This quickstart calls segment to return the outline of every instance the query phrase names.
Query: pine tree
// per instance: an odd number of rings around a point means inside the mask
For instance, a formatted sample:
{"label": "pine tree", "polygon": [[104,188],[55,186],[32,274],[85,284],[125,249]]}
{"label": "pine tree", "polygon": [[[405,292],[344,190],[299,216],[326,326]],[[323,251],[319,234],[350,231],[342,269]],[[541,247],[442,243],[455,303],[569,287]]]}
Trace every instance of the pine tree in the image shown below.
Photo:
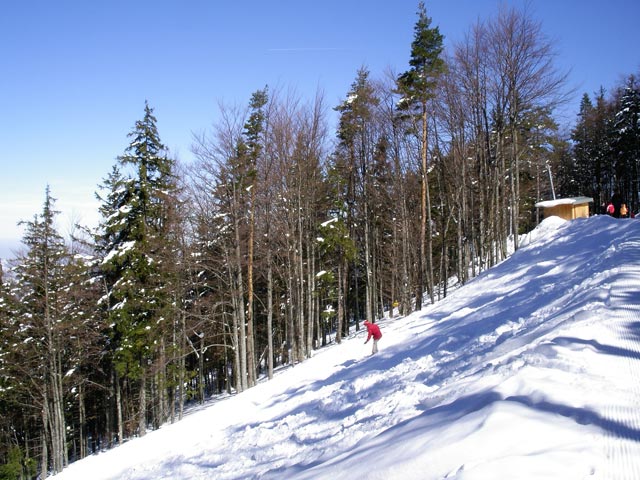
{"label": "pine tree", "polygon": [[615,180],[614,162],[612,156],[612,143],[611,126],[612,120],[611,107],[605,98],[604,90],[602,88],[596,97],[595,106],[586,94],[582,100],[577,124],[572,133],[574,144],[573,152],[576,160],[578,185],[581,192],[592,197],[596,206],[602,206],[609,200],[616,189]]}
{"label": "pine tree", "polygon": [[108,295],[108,312],[112,326],[112,340],[116,373],[122,379],[136,382],[138,403],[137,415],[138,435],[145,435],[147,423],[147,381],[152,379],[152,367],[161,354],[163,324],[167,322],[167,314],[171,304],[168,289],[172,242],[169,237],[173,196],[175,191],[174,163],[167,155],[165,146],[161,143],[152,110],[146,102],[143,120],[137,121],[130,135],[131,141],[124,154],[117,159],[121,168],[130,167],[132,173],[126,178],[115,167],[104,184],[109,190],[100,209],[104,217],[99,242],[103,257],[102,263]]}
{"label": "pine tree", "polygon": [[[591,127],[593,114],[593,105],[588,95],[585,93],[582,98],[578,115],[578,120],[572,133],[573,147],[573,152],[575,160],[575,172],[567,172],[568,175],[572,175],[576,182],[578,191],[582,191],[587,195],[592,195],[596,193],[594,189],[593,169],[590,144],[592,135]],[[567,179],[562,181],[568,183]]]}
{"label": "pine tree", "polygon": [[248,120],[244,128],[244,135],[246,143],[246,157],[248,164],[250,184],[247,188],[249,189],[249,228],[247,252],[248,261],[247,268],[247,349],[248,383],[249,387],[255,386],[257,379],[257,368],[255,356],[254,313],[254,255],[256,219],[256,193],[258,186],[258,164],[264,148],[264,136],[266,118],[264,109],[268,101],[268,92],[266,86],[265,89],[257,91],[253,94],[249,105],[251,112]]}
{"label": "pine tree", "polygon": [[69,352],[68,337],[69,318],[65,317],[66,291],[69,287],[65,269],[69,255],[63,239],[55,229],[55,218],[58,213],[54,208],[55,201],[47,187],[42,213],[29,222],[23,222],[26,228],[23,242],[27,249],[25,254],[19,257],[15,270],[18,289],[16,319],[14,341],[22,346],[14,359],[16,376],[22,378],[27,392],[31,399],[32,415],[39,415],[41,422],[39,426],[41,437],[40,469],[44,476],[48,471],[59,472],[68,464],[67,435],[65,412],[65,392],[63,381]]}
{"label": "pine tree", "polygon": [[416,291],[416,311],[421,308],[424,289],[424,279],[426,275],[427,287],[432,304],[434,300],[433,291],[434,287],[433,272],[431,202],[429,190],[428,129],[430,115],[429,102],[434,98],[437,81],[443,72],[445,65],[442,55],[443,47],[443,37],[440,33],[438,27],[431,27],[431,19],[427,15],[424,2],[420,2],[418,10],[418,20],[415,25],[414,32],[414,39],[411,46],[410,69],[399,76],[397,80],[398,88],[403,97],[399,105],[401,109],[410,113],[415,116],[420,125],[416,130],[420,137],[421,177],[422,181],[420,231],[420,249],[418,269],[418,283]]}

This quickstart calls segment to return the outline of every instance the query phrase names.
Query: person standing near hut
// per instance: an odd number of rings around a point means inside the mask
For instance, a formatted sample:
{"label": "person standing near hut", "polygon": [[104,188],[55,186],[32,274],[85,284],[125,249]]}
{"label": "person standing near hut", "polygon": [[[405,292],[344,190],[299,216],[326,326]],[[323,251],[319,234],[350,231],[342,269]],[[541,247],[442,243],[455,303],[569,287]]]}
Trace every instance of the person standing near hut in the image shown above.
{"label": "person standing near hut", "polygon": [[619,192],[615,192],[612,197],[610,202],[613,206],[613,212],[612,216],[615,218],[620,218],[620,210],[623,203],[623,201],[622,197]]}
{"label": "person standing near hut", "polygon": [[622,218],[626,218],[628,215],[628,211],[627,207],[625,203],[622,203],[620,210],[620,217]]}
{"label": "person standing near hut", "polygon": [[609,216],[613,216],[615,209],[613,203],[609,202],[606,207],[606,212]]}

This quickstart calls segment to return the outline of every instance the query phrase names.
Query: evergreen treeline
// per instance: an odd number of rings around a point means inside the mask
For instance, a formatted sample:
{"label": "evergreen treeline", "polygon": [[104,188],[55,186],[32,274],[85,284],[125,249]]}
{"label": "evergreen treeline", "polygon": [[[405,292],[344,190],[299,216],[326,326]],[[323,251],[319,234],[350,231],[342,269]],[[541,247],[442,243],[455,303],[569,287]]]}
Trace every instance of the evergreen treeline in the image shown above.
{"label": "evergreen treeline", "polygon": [[130,132],[130,143],[98,188],[102,220],[97,229],[66,242],[56,230],[55,199],[47,188],[42,211],[25,223],[24,248],[0,282],[0,479],[34,478],[61,471],[68,463],[181,418],[186,405],[218,394],[240,392],[273,375],[274,369],[304,361],[313,350],[341,339],[364,318],[377,319],[390,310],[404,315],[444,296],[450,280],[462,283],[505,258],[509,240],[515,242],[538,221],[534,202],[551,197],[550,171],[554,175],[557,195],[593,195],[597,207],[617,189],[637,210],[640,96],[633,77],[609,99],[584,97],[572,139],[563,137],[551,114],[561,101],[564,77],[553,68],[554,51],[538,24],[521,11],[505,9],[490,21],[473,26],[464,40],[443,52],[443,37],[420,3],[407,71],[375,80],[361,67],[344,99],[334,110],[338,119],[336,133],[329,131],[329,112],[320,93],[310,102],[266,87],[253,93],[245,108],[221,107],[219,123],[195,140],[193,164],[179,166],[162,143],[150,106]]}
{"label": "evergreen treeline", "polygon": [[[639,169],[640,163],[640,87],[635,76],[630,75],[623,86],[618,87],[610,98],[606,98],[603,88],[592,98],[585,94],[582,99],[577,122],[571,137],[573,141],[573,157],[565,157],[570,166],[562,165],[565,180],[564,189],[571,194],[583,192],[593,198],[597,213],[604,213],[606,204],[614,194],[618,193],[633,213],[639,209],[640,175]],[[574,174],[570,176],[570,170],[573,166]]]}

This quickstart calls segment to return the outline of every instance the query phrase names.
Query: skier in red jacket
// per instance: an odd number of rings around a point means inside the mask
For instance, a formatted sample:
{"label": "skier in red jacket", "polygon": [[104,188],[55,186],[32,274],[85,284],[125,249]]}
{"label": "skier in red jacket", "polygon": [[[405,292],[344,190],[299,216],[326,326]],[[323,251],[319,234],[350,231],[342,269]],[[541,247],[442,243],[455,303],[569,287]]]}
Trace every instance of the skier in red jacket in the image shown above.
{"label": "skier in red jacket", "polygon": [[368,321],[370,320],[365,320],[364,325],[367,329],[368,334],[365,344],[373,337],[373,341],[372,354],[374,354],[378,352],[377,342],[381,338],[382,334],[379,327],[375,324]]}

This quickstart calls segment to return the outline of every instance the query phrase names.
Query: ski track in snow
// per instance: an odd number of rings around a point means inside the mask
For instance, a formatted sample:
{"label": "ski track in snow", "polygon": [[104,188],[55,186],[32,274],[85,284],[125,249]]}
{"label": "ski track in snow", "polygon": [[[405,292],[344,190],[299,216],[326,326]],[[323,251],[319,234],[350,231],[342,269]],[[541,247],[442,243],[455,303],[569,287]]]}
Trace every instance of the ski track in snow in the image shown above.
{"label": "ski track in snow", "polygon": [[609,322],[616,338],[613,345],[602,345],[598,343],[597,347],[611,355],[618,355],[625,360],[618,362],[620,371],[607,373],[619,377],[621,382],[628,382],[627,388],[611,398],[623,400],[608,406],[603,413],[604,420],[610,423],[611,428],[607,435],[606,450],[606,457],[609,461],[609,469],[613,470],[618,462],[623,465],[621,480],[629,480],[640,479],[640,301],[640,241],[622,241],[619,245],[619,253],[628,260],[619,270],[617,288],[610,292],[610,303],[613,307]]}

